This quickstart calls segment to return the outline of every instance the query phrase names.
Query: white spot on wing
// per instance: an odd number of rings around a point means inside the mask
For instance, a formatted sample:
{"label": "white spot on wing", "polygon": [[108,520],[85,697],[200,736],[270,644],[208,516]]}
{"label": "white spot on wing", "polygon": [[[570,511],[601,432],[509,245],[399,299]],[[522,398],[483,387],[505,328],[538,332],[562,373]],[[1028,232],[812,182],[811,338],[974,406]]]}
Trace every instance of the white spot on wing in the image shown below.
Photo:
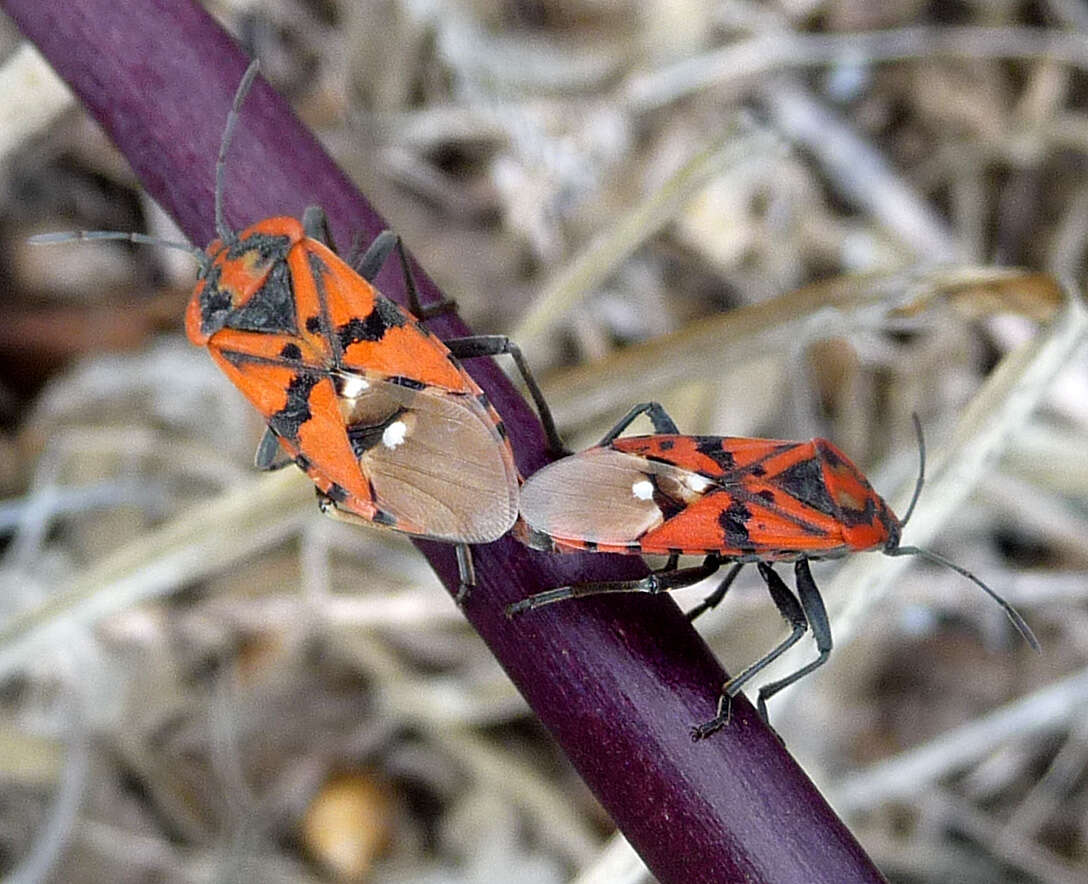
{"label": "white spot on wing", "polygon": [[707,478],[695,473],[690,473],[685,476],[686,483],[691,491],[697,494],[702,494],[712,483]]}
{"label": "white spot on wing", "polygon": [[340,395],[348,399],[353,399],[357,398],[371,386],[365,378],[355,374],[340,374],[341,382]]}
{"label": "white spot on wing", "polygon": [[642,479],[633,483],[632,490],[634,497],[640,500],[650,500],[653,496],[654,487],[652,482],[647,479]]}
{"label": "white spot on wing", "polygon": [[405,441],[408,429],[407,425],[402,421],[398,420],[391,423],[384,430],[382,436],[382,442],[385,447],[389,449],[394,449]]}

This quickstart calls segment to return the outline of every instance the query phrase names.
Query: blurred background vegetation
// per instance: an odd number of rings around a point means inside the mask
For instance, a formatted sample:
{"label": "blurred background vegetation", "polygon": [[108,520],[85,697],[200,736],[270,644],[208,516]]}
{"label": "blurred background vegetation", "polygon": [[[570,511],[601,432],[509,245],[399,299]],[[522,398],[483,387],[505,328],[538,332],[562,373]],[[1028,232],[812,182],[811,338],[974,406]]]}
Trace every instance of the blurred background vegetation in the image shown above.
{"label": "blurred background vegetation", "polygon": [[[588,444],[635,401],[662,399],[686,432],[834,439],[901,509],[917,468],[911,413],[926,427],[933,476],[908,535],[972,569],[1023,611],[1045,647],[1038,657],[1016,638],[1000,610],[955,573],[875,556],[819,566],[838,646],[828,665],[770,710],[783,737],[893,882],[1084,881],[1088,876],[1088,372],[1082,347],[1088,191],[1088,8],[1075,0],[776,0],[382,0],[222,0],[206,4],[253,56],[479,332],[508,332],[525,347],[571,443]],[[185,255],[115,243],[33,249],[30,234],[76,227],[176,234],[99,130],[6,21],[0,21],[0,264],[5,290],[0,349],[0,869],[20,881],[640,882],[650,880],[404,537],[324,521],[298,471],[257,477],[249,466],[261,428],[252,411],[180,329],[195,270]],[[699,628],[734,672],[775,643],[782,626],[753,572]],[[698,587],[677,595],[685,608],[702,598]]]}

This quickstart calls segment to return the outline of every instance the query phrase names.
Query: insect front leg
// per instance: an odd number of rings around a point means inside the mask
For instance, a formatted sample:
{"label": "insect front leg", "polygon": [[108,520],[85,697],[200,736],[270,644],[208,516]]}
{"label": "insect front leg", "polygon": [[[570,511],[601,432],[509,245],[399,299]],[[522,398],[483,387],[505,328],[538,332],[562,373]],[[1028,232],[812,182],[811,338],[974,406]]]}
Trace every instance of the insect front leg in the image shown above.
{"label": "insect front leg", "polygon": [[255,468],[262,471],[274,471],[290,465],[293,461],[280,447],[279,437],[267,426],[255,452],[254,461]]}
{"label": "insect front leg", "polygon": [[693,621],[707,611],[717,606],[722,600],[743,567],[745,563],[735,563],[713,592],[700,603],[685,613],[688,621]]}
{"label": "insect front leg", "polygon": [[544,428],[550,453],[557,457],[567,455],[571,453],[564,445],[558,433],[552,413],[519,347],[505,335],[478,335],[469,337],[449,339],[443,342],[456,359],[464,359],[502,355],[511,355],[533,401],[539,417]]}
{"label": "insect front leg", "polygon": [[766,703],[772,696],[811,672],[826,662],[832,648],[832,638],[828,616],[822,598],[811,573],[808,561],[803,558],[797,561],[795,568],[797,588],[802,607],[812,628],[819,654],[817,658],[795,672],[779,680],[762,686],[758,696],[758,709],[761,717],[767,721]]}
{"label": "insect front leg", "polygon": [[410,312],[419,320],[425,320],[456,309],[456,301],[447,298],[426,306],[420,304],[418,290],[402,240],[396,233],[388,229],[381,231],[361,256],[357,258],[350,256],[348,262],[367,282],[373,283],[392,251],[396,250],[398,255],[404,277]]}
{"label": "insect front leg", "polygon": [[[803,636],[809,625],[804,602],[798,600],[768,563],[759,562],[758,567],[774,603],[791,629],[791,634],[767,654],[724,683],[720,693],[716,715],[712,720],[692,728],[691,735],[693,742],[704,739],[727,724],[730,717],[732,699],[752,677],[780,656]],[[760,691],[760,715],[766,720],[763,692]]]}
{"label": "insect front leg", "polygon": [[[458,543],[455,547],[458,567],[459,583],[454,599],[458,606],[462,606],[476,585],[476,575],[470,545]],[[353,513],[340,509],[332,498],[326,493],[315,487],[319,510],[325,515],[335,520],[349,524],[374,527],[375,523]]]}
{"label": "insect front leg", "polygon": [[306,236],[327,246],[335,252],[337,251],[333,241],[327,217],[323,209],[315,204],[305,208],[301,221]]}
{"label": "insect front leg", "polygon": [[701,565],[688,568],[665,568],[640,579],[630,580],[587,582],[560,587],[530,596],[506,607],[506,616],[512,619],[519,615],[559,601],[609,593],[622,593],[637,592],[657,594],[692,585],[710,576],[720,568],[720,559],[716,556],[708,556]]}
{"label": "insect front leg", "polygon": [[679,431],[675,423],[660,403],[651,401],[635,405],[602,439],[597,445],[602,447],[608,445],[630,426],[639,416],[646,414],[652,422],[656,434],[665,435],[678,435]]}

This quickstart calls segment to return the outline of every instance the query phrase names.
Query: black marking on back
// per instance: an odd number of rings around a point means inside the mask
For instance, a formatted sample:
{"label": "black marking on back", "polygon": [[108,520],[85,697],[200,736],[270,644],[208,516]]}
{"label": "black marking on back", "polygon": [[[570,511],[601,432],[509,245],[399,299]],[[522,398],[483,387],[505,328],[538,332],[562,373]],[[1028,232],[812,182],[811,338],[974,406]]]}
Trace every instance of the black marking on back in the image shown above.
{"label": "black marking on back", "polygon": [[307,472],[312,468],[312,463],[306,455],[300,453],[294,457],[294,462],[302,471]]}
{"label": "black marking on back", "polygon": [[426,388],[427,384],[416,379],[404,376],[392,376],[387,379],[389,383],[391,383],[408,389],[419,390]]}
{"label": "black marking on back", "polygon": [[336,332],[343,350],[358,342],[376,342],[382,340],[389,329],[403,326],[408,322],[405,316],[391,301],[376,294],[372,311],[364,318],[355,317],[337,328]]}
{"label": "black marking on back", "polygon": [[301,359],[302,353],[298,345],[294,343],[286,343],[280,351],[280,356],[286,359],[296,361]]}
{"label": "black marking on back", "polygon": [[[225,326],[254,331],[294,330],[294,317],[292,313],[289,329],[276,329],[274,325],[283,323],[281,307],[276,300],[283,297],[282,284],[278,279],[265,299],[272,303],[263,308],[268,315],[264,324],[260,324],[260,317],[242,318],[243,325],[232,325],[236,320],[234,314],[245,311],[245,307],[235,310],[230,292],[220,287],[222,272],[222,262],[218,261],[210,266],[205,276],[205,282],[200,294],[201,332],[210,336]],[[238,260],[249,252],[257,252],[257,265],[269,265],[270,274],[280,268],[286,273],[286,256],[290,246],[290,239],[281,235],[253,234],[245,239],[232,243],[217,255],[224,255],[224,261]],[[254,294],[253,298],[262,300],[260,292]]]}
{"label": "black marking on back", "polygon": [[389,527],[393,527],[397,525],[398,521],[396,516],[381,509],[377,509],[373,518],[373,522],[376,524]]}
{"label": "black marking on back", "polygon": [[287,388],[287,399],[285,405],[278,411],[269,417],[268,424],[276,434],[297,444],[299,431],[302,425],[311,418],[312,414],[309,404],[309,396],[312,390],[322,379],[322,375],[300,372],[294,376]]}
{"label": "black marking on back", "polygon": [[331,483],[329,488],[325,493],[326,497],[330,500],[336,503],[341,503],[347,500],[349,493],[344,487],[336,483]]}
{"label": "black marking on back", "polygon": [[675,446],[675,442],[672,440],[661,440],[659,443],[660,450],[665,451],[671,451]]}
{"label": "black marking on back", "polygon": [[281,234],[254,233],[243,239],[239,239],[228,245],[226,249],[226,257],[229,262],[242,258],[246,253],[255,251],[258,255],[257,263],[261,264],[274,261],[284,261],[290,248],[290,238]]}
{"label": "black marking on back", "polygon": [[[229,349],[221,348],[219,353],[232,364],[240,367],[246,365],[265,365],[283,367],[283,358],[279,356],[261,356]],[[292,366],[298,373],[319,379],[330,376],[328,371],[308,365],[302,364],[297,366]]]}
{"label": "black marking on back", "polygon": [[751,512],[743,501],[735,500],[720,514],[718,521],[723,531],[724,546],[744,551],[753,550],[754,546],[750,539],[747,523],[751,516]]}
{"label": "black marking on back", "polygon": [[222,323],[224,327],[242,331],[297,334],[295,302],[290,270],[285,260],[277,260],[270,267],[263,283],[243,305],[229,312]]}
{"label": "black marking on back", "polygon": [[787,493],[802,503],[832,518],[840,519],[840,509],[832,499],[827,488],[821,463],[817,458],[806,458],[778,474],[774,482]]}
{"label": "black marking on back", "polygon": [[206,279],[200,295],[201,332],[206,336],[210,336],[221,329],[232,308],[232,299],[229,293],[219,288],[219,268],[213,267]]}
{"label": "black marking on back", "polygon": [[832,468],[836,468],[843,465],[843,461],[833,449],[828,444],[822,444],[824,440],[814,440],[821,454]]}
{"label": "black marking on back", "polygon": [[[826,533],[824,529],[799,516],[795,512],[784,509],[778,502],[775,493],[769,489],[760,490],[754,494],[749,494],[741,488],[735,488],[730,491],[739,500],[746,500],[759,506],[768,508],[776,517],[795,526],[805,533],[814,536],[821,536]],[[761,524],[761,530],[765,530],[765,526]]]}
{"label": "black marking on back", "polygon": [[329,314],[327,288],[325,282],[325,276],[329,272],[327,264],[316,254],[312,252],[307,252],[307,261],[314,284],[320,311],[318,316],[307,317],[306,328],[315,334],[320,334],[328,341],[330,348],[333,352],[333,363],[338,366],[343,353],[338,336],[332,333],[331,319]]}
{"label": "black marking on back", "polygon": [[[843,524],[849,526],[866,525],[871,524],[877,516],[877,509],[871,494],[866,496],[864,508],[860,510],[847,507],[839,507],[837,516]],[[888,523],[882,515],[881,520],[886,529]]]}
{"label": "black marking on back", "polygon": [[597,541],[585,540],[583,544],[585,550],[590,552],[595,551],[599,548],[599,544]]}
{"label": "black marking on back", "polygon": [[709,436],[695,436],[695,450],[711,459],[725,472],[733,472],[736,468],[736,463],[734,455],[723,448],[721,437]]}

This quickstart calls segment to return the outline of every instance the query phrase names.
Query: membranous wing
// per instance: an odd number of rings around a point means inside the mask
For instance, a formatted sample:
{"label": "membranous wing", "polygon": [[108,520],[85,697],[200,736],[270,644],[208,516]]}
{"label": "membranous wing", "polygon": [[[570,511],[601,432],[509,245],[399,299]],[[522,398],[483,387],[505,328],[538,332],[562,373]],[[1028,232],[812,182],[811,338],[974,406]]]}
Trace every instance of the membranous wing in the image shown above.
{"label": "membranous wing", "polygon": [[509,449],[485,406],[474,395],[461,395],[426,387],[415,387],[366,373],[339,373],[333,376],[348,444],[362,474],[369,483],[372,502],[378,511],[373,520],[410,533],[456,542],[479,543],[494,541],[509,530],[517,516],[518,475]]}

